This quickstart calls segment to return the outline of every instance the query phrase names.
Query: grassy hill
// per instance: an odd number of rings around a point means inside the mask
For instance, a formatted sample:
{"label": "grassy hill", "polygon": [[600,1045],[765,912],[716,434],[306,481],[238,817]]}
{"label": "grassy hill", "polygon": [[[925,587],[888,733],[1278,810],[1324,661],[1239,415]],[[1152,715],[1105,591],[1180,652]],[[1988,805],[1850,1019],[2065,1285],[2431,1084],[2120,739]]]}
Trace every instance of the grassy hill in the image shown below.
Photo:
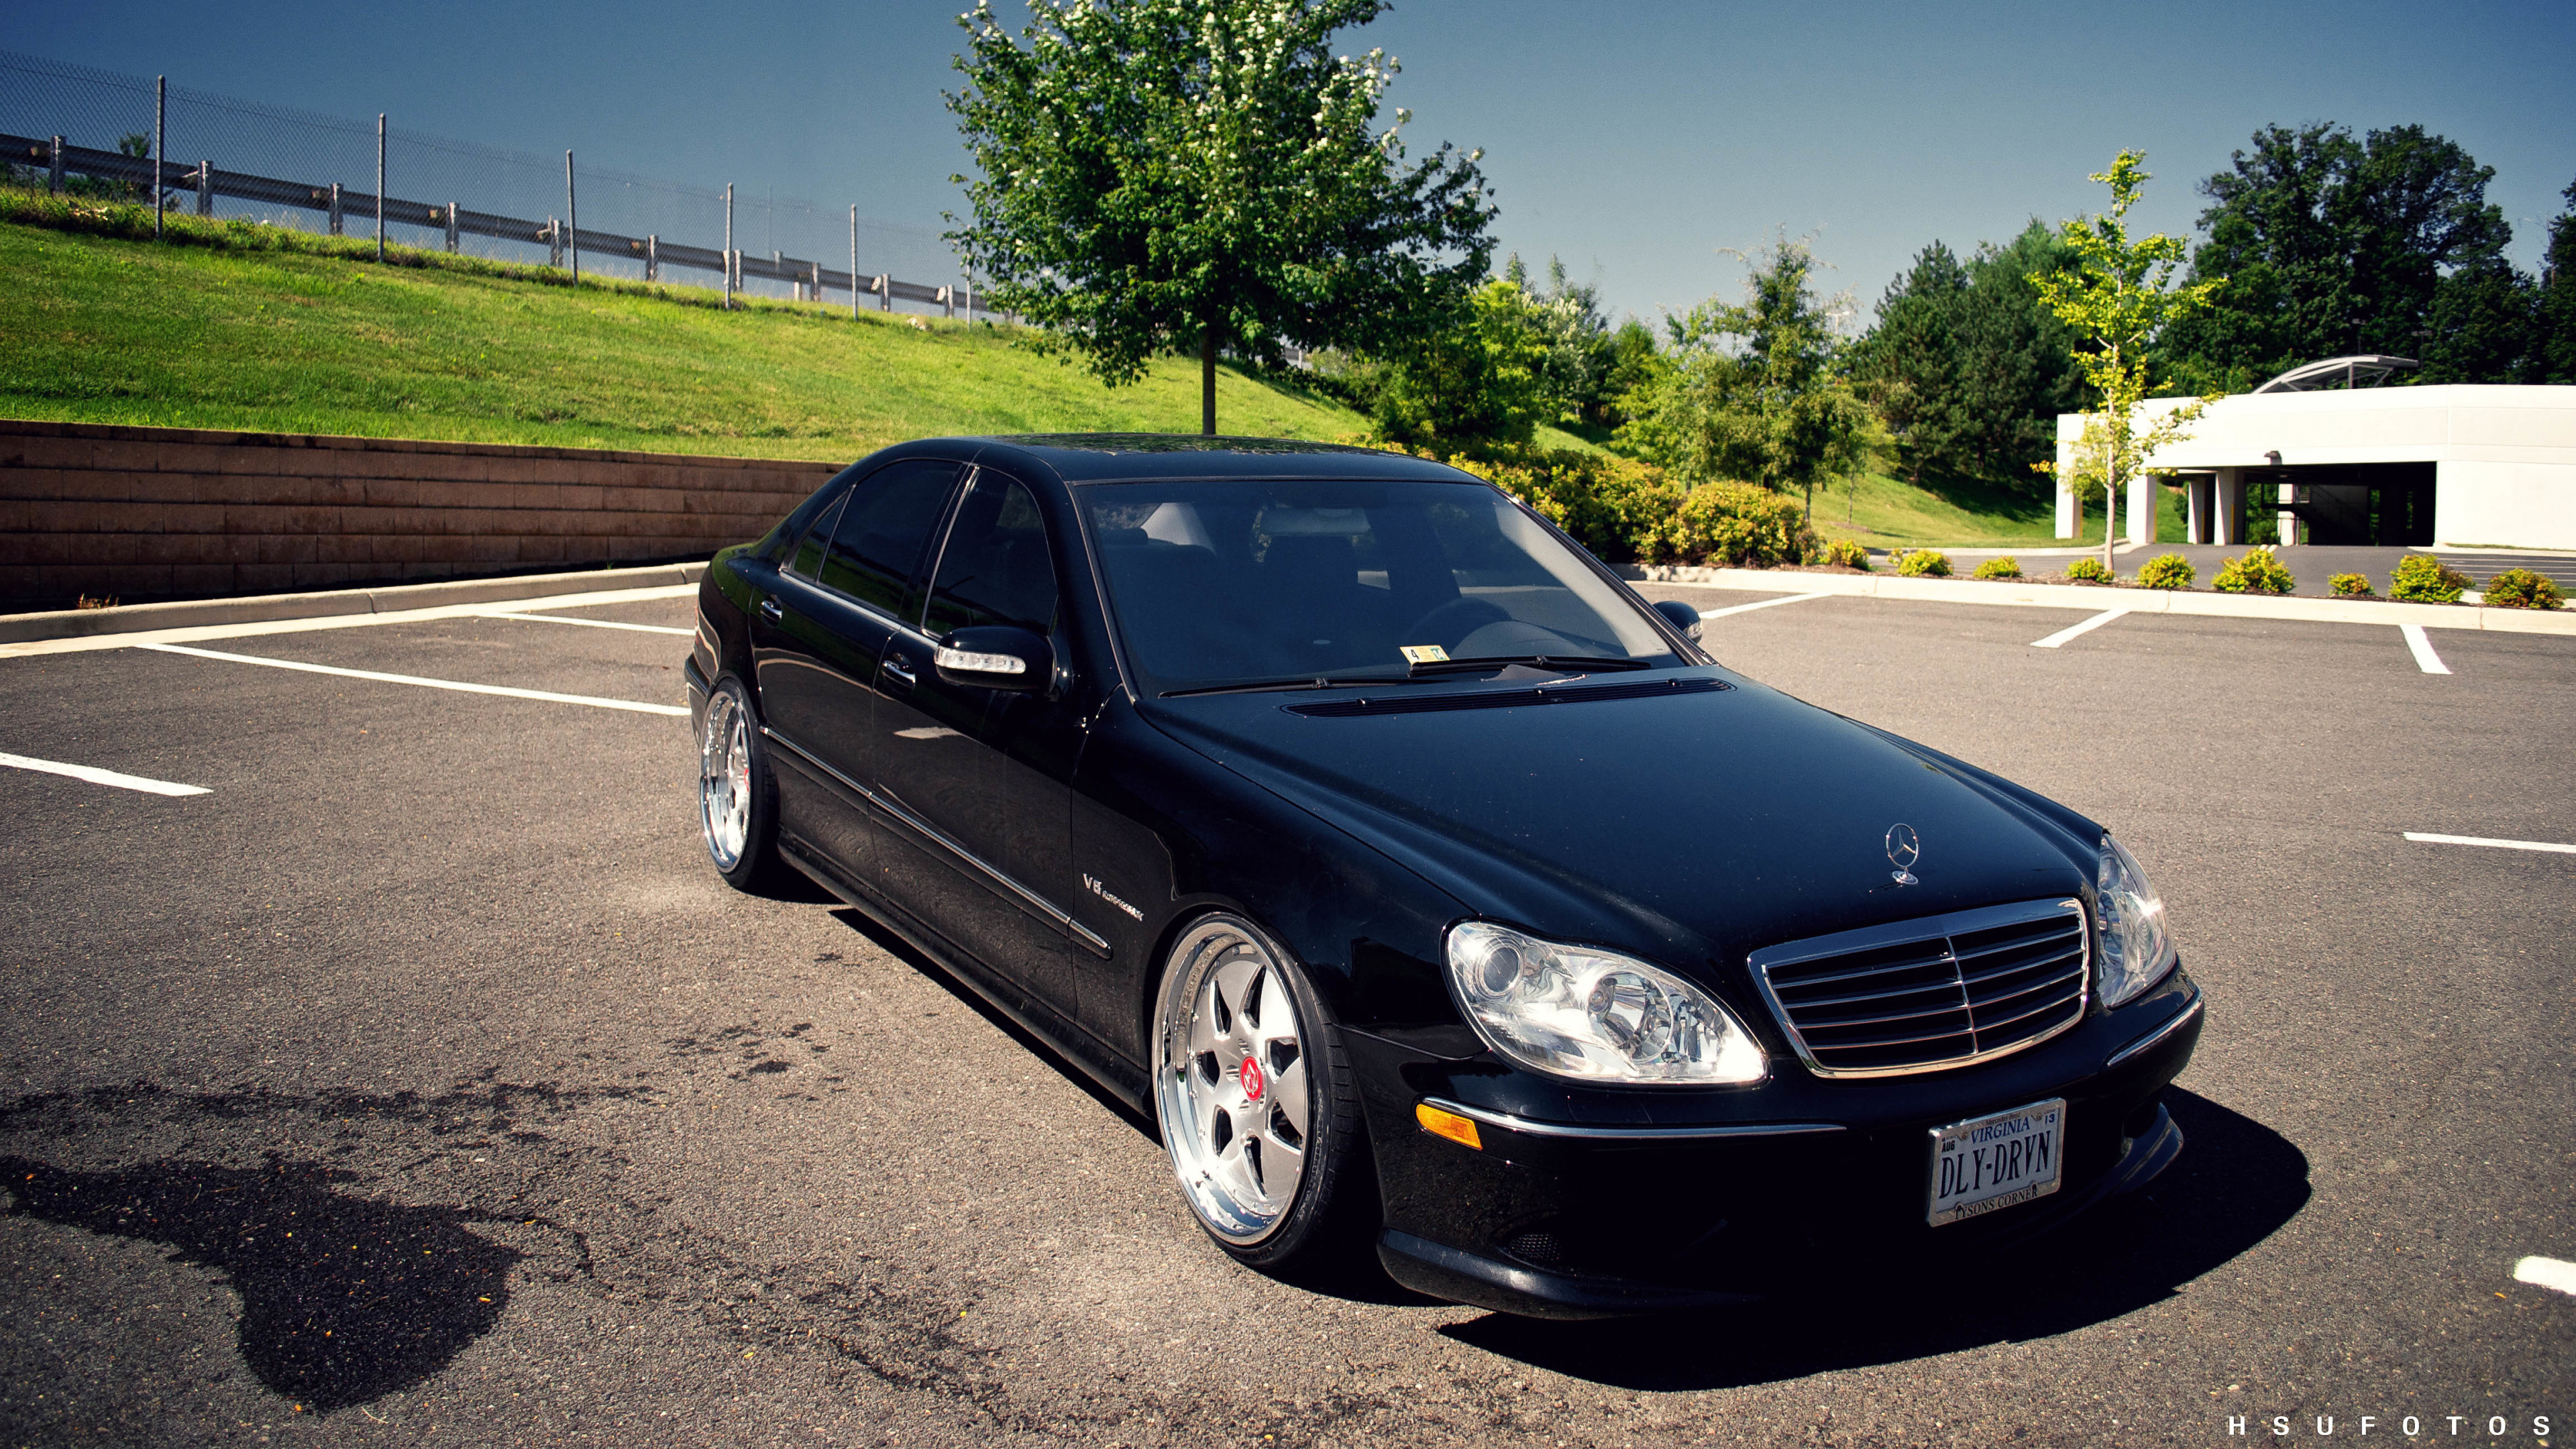
{"label": "grassy hill", "polygon": [[[768,302],[726,313],[702,289],[542,281],[519,269],[388,266],[314,252],[161,244],[0,222],[0,417],[837,460],[927,435],[1059,431],[1197,431],[1200,386],[1195,362],[1161,360],[1139,385],[1111,391],[1077,368],[1017,346],[1006,328],[957,322]],[[1341,406],[1226,369],[1219,377],[1219,426],[1232,433],[1335,440],[1364,430],[1365,420]]]}

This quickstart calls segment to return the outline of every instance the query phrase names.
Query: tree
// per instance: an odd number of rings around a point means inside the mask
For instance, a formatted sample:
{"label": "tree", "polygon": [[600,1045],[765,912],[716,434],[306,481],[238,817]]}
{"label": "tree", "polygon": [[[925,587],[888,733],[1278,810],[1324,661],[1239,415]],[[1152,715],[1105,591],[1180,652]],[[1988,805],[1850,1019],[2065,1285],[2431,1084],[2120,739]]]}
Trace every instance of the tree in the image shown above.
{"label": "tree", "polygon": [[2201,389],[2243,391],[2292,366],[2337,355],[2387,353],[2423,360],[2415,381],[2509,381],[2526,346],[2512,317],[2528,310],[2522,282],[2503,257],[2511,229],[2484,193],[2493,173],[2456,144],[2415,125],[2372,131],[2360,140],[2340,124],[2316,123],[2295,130],[2275,125],[2254,133],[2252,150],[2233,153],[2231,170],[2208,177],[2199,188],[2212,202],[2199,223],[2209,239],[2194,254],[2192,276],[2230,278],[2222,304],[2178,321],[2165,341],[2173,372]]}
{"label": "tree", "polygon": [[1472,294],[1460,318],[1409,345],[1381,371],[1369,401],[1378,433],[1391,442],[1446,455],[1529,443],[1537,423],[1552,414],[1548,375],[1551,357],[1545,337],[1530,323],[1527,294],[1508,279],[1496,279]]}
{"label": "tree", "polygon": [[2535,329],[2528,367],[2531,381],[2553,384],[2576,384],[2576,181],[2562,193],[2568,209],[2551,222],[2549,243],[2537,292]]}
{"label": "tree", "polygon": [[1550,257],[1546,289],[1534,289],[1516,253],[1507,260],[1505,277],[1521,294],[1522,321],[1544,348],[1547,355],[1540,374],[1540,387],[1552,422],[1582,422],[1605,402],[1604,391],[1614,359],[1611,328],[1600,308],[1597,285],[1570,283],[1561,260]]}
{"label": "tree", "polygon": [[2159,233],[2132,241],[2125,218],[2150,175],[2143,170],[2144,153],[2123,149],[2110,170],[2087,178],[2111,187],[2112,207],[2099,217],[2064,221],[2061,234],[2079,262],[2073,273],[2043,273],[2033,279],[2045,304],[2074,330],[2083,346],[2072,357],[2101,398],[2100,410],[2088,419],[2086,445],[2100,452],[2099,478],[2106,494],[2105,567],[2112,567],[2118,493],[2156,448],[2184,439],[2210,399],[2189,400],[2140,429],[2139,409],[2148,392],[2150,348],[2170,321],[2206,306],[2225,278],[2202,279],[2169,290],[2170,277],[2186,256],[2182,240]]}
{"label": "tree", "polygon": [[1750,255],[1737,254],[1752,268],[1743,303],[1707,300],[1670,322],[1671,366],[1629,396],[1634,418],[1618,432],[1619,441],[1688,480],[1741,479],[1783,492],[1802,489],[1811,522],[1813,489],[1819,478],[1843,475],[1863,466],[1877,436],[1874,416],[1835,367],[1840,348],[1831,313],[1809,286],[1816,263],[1807,241],[1782,239]]}
{"label": "tree", "polygon": [[1453,316],[1488,269],[1494,212],[1473,154],[1448,147],[1409,165],[1399,134],[1408,117],[1376,130],[1381,95],[1398,67],[1379,51],[1337,59],[1328,48],[1334,32],[1375,19],[1388,0],[1032,0],[1033,21],[1015,42],[983,0],[960,20],[971,40],[955,63],[968,85],[947,99],[981,175],[965,184],[974,219],[947,234],[987,283],[991,302],[1041,328],[1040,344],[1078,355],[1109,385],[1134,382],[1156,352],[1194,348],[1201,358],[1203,432],[1215,432],[1215,371],[1221,350],[1279,363],[1284,344],[1386,349]]}

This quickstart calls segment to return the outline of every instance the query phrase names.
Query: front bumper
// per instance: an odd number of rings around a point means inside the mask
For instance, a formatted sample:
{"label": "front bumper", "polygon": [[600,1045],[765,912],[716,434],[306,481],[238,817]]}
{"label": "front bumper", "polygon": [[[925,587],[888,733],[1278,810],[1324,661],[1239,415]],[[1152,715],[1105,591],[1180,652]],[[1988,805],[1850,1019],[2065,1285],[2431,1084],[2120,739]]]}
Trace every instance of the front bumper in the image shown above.
{"label": "front bumper", "polygon": [[[2203,1001],[2179,970],[2164,986],[2041,1051],[1962,1071],[1852,1082],[1782,1081],[1731,1098],[1738,1121],[1675,1121],[1692,1110],[1674,1099],[1622,1092],[1631,1121],[1556,1122],[1491,1106],[1512,1094],[1492,1059],[1439,1059],[1372,1035],[1347,1033],[1359,1065],[1387,1215],[1379,1256],[1397,1281],[1437,1297],[1522,1315],[1578,1318],[1747,1302],[1853,1267],[1946,1257],[2036,1234],[2151,1180],[2178,1156],[2183,1138],[2159,1098],[2197,1045]],[[2060,1190],[2050,1196],[1936,1230],[1925,1221],[1933,1128],[2055,1096],[2068,1101]],[[1481,1151],[1421,1130],[1412,1113],[1426,1099],[1463,1111],[1480,1125]]]}

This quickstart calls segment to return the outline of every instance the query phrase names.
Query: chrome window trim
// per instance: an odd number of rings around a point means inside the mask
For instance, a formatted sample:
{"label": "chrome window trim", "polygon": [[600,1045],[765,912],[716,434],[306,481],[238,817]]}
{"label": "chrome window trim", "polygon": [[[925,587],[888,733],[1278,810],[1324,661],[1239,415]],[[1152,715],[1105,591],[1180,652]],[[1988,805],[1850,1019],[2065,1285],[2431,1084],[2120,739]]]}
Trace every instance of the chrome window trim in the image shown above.
{"label": "chrome window trim", "polygon": [[[2092,1000],[2091,922],[2080,899],[2068,897],[2030,901],[1923,917],[1786,942],[1752,952],[1747,958],[1750,974],[1768,1010],[1809,1071],[1822,1078],[1852,1079],[1918,1075],[1997,1060],[2053,1040],[2083,1021]],[[1942,959],[1964,980],[1964,972],[1950,942],[1958,934],[2045,920],[2071,914],[2078,927],[2079,973],[2075,1015],[2047,1032],[2002,1046],[1933,1061],[1876,1067],[1830,1067],[1818,1061],[1770,982],[1770,969],[1891,946],[1940,943]],[[1968,1034],[1975,1040],[1973,1023]]]}
{"label": "chrome window trim", "polygon": [[1829,1123],[1768,1123],[1670,1127],[1574,1124],[1546,1122],[1464,1105],[1443,1098],[1425,1097],[1421,1104],[1501,1129],[1540,1137],[1628,1143],[1650,1141],[1685,1141],[1782,1136],[1842,1132],[1846,1127]]}
{"label": "chrome window trim", "polygon": [[1110,943],[1053,903],[969,851],[896,800],[859,783],[765,724],[760,727],[763,735],[937,845],[992,884],[1021,901],[1104,959],[1113,955]]}
{"label": "chrome window trim", "polygon": [[2199,1017],[2205,1008],[2205,994],[2195,985],[2188,1004],[2170,1019],[2108,1057],[2102,1067],[2106,1070],[2139,1053],[2154,1047]]}

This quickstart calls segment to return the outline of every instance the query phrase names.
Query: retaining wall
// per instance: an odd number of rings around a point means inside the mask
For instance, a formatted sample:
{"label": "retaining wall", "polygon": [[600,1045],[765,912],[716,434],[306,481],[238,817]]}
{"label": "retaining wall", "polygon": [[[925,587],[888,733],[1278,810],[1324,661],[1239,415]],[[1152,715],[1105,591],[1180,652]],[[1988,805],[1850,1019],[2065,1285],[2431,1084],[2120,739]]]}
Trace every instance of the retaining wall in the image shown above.
{"label": "retaining wall", "polygon": [[82,595],[134,602],[230,596],[696,558],[757,536],[839,469],[839,465],[594,450],[0,420],[0,608],[67,609]]}

